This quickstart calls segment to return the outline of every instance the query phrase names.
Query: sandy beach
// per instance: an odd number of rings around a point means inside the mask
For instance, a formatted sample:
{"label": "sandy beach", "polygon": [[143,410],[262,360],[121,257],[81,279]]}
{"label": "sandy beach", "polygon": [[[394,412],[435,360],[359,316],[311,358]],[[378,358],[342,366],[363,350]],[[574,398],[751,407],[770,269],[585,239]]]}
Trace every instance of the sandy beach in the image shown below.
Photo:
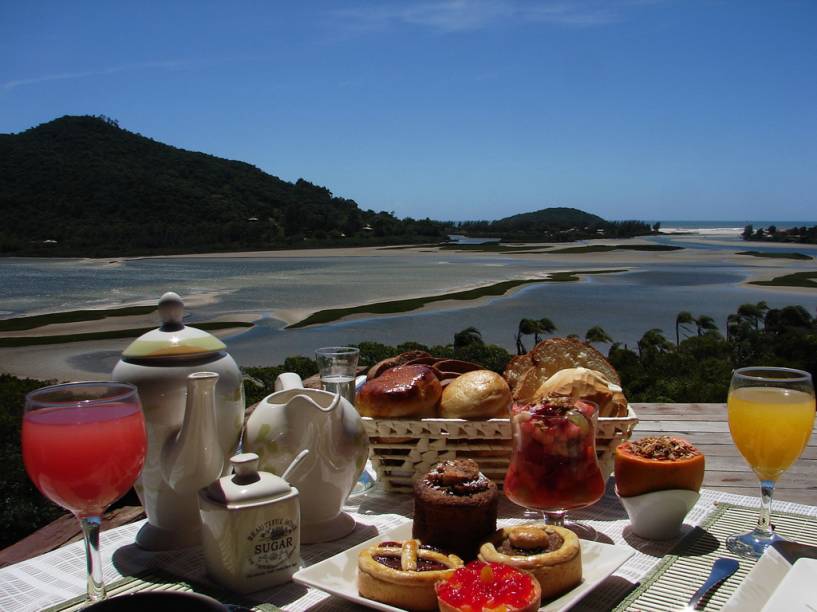
{"label": "sandy beach", "polygon": [[[621,250],[593,253],[489,253],[492,258],[512,260],[520,258],[546,263],[563,271],[582,270],[578,262],[592,268],[611,268],[637,270],[646,264],[717,265],[741,267],[749,272],[746,282],[757,280],[767,280],[796,271],[815,270],[814,261],[798,262],[790,260],[741,256],[727,250],[685,249],[678,251],[639,251]],[[0,371],[22,377],[64,380],[103,378],[132,338],[123,338],[12,348],[0,348]],[[485,252],[444,250],[425,246],[398,249],[374,247],[182,255],[149,259],[256,259],[329,258],[408,256],[420,258],[439,258],[441,254],[455,254],[459,257],[486,257]],[[156,312],[145,315],[110,317],[100,320],[54,324],[23,331],[0,332],[0,337],[46,336],[147,328],[157,326]],[[334,303],[328,294],[323,304],[272,309],[267,314],[288,324],[294,323],[321,309],[360,306],[367,301],[350,304]],[[207,321],[256,322],[262,317],[260,312],[221,312]],[[198,294],[186,300],[189,308],[217,304],[225,292],[212,291]],[[464,302],[457,300],[445,300],[427,304],[414,312],[428,312],[464,308]],[[799,296],[815,297],[817,290],[785,287],[766,287],[770,291],[795,298]],[[592,245],[650,245],[656,243],[641,239],[626,240],[596,240]],[[459,283],[453,278],[448,292],[468,290],[480,286],[470,282]],[[579,246],[571,243],[527,245],[533,250],[546,248],[561,249]],[[228,337],[245,332],[241,327],[217,331],[216,335]],[[117,266],[126,261],[146,258],[106,259],[105,266]],[[767,243],[739,243],[735,250],[748,250]],[[116,307],[153,304],[152,300],[145,300],[137,303],[127,304],[116,303]],[[492,298],[480,298],[467,303],[468,307],[480,305]],[[354,314],[347,319],[354,320],[375,316],[370,314]],[[542,278],[554,270],[551,266],[548,271],[526,278]],[[798,245],[786,245],[786,250],[797,251]],[[430,294],[415,291],[413,297],[423,297]],[[395,298],[384,294],[379,302]],[[683,239],[688,242],[700,240],[690,236]],[[566,267],[558,268],[563,261]]]}

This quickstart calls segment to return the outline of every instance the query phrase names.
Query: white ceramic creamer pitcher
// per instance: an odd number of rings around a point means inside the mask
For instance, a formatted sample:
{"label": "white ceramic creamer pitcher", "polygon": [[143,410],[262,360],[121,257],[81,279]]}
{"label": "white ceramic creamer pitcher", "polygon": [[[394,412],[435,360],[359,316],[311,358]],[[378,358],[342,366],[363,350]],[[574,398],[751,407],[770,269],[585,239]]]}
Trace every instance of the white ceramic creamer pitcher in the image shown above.
{"label": "white ceramic creamer pitcher", "polygon": [[[111,374],[114,380],[136,384],[143,406],[148,444],[145,466],[135,486],[149,520],[136,537],[139,546],[149,550],[170,550],[199,543],[199,518],[197,490],[230,470],[229,459],[238,447],[244,415],[244,398],[241,372],[219,339],[206,332],[183,324],[183,303],[176,293],[166,293],[158,303],[162,326],[143,335],[128,346]],[[178,463],[175,469],[193,471],[195,462],[218,462],[219,472],[188,486],[171,482],[166,475],[168,448],[178,446],[181,433],[194,439],[193,431],[182,431],[188,417],[190,374],[201,371],[213,372],[219,376],[212,383],[212,395],[214,427],[212,440],[207,436],[206,452],[202,440],[184,445],[184,464]]]}
{"label": "white ceramic creamer pitcher", "polygon": [[354,529],[354,519],[340,510],[363,470],[368,456],[369,442],[358,412],[349,402],[336,394],[321,390],[303,388],[301,378],[295,373],[287,373],[279,376],[275,384],[276,392],[262,399],[247,422],[244,441],[244,451],[258,454],[260,469],[280,475],[302,450],[307,449],[310,453],[291,474],[290,482],[300,493],[301,525],[301,542],[306,543],[323,542],[343,537]]}

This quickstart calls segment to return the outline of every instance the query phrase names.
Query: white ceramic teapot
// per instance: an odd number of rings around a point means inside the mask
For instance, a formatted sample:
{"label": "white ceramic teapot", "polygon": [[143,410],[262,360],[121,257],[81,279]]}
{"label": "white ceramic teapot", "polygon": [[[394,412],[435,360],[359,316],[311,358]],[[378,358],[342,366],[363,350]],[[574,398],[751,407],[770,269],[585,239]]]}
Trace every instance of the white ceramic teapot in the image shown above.
{"label": "white ceramic teapot", "polygon": [[[182,324],[183,304],[177,293],[167,293],[159,300],[159,312],[163,323],[160,328],[146,333],[128,346],[112,373],[113,380],[132,383],[137,386],[143,407],[148,441],[147,455],[143,471],[135,486],[147,514],[148,522],[139,532],[136,543],[149,550],[167,550],[198,544],[200,522],[196,490],[230,470],[229,459],[238,447],[244,415],[244,396],[241,372],[233,359],[225,351],[225,345],[211,334]],[[205,370],[217,374],[217,383],[213,379],[214,429],[214,443],[208,441],[206,452],[201,442],[181,442],[201,438],[183,430],[188,402],[188,375]],[[184,459],[174,469],[194,471],[195,462],[218,461],[219,472],[200,482],[176,486],[168,477],[168,454],[171,447]]]}
{"label": "white ceramic teapot", "polygon": [[289,482],[300,491],[301,525],[301,543],[309,543],[328,541],[345,536],[355,528],[354,520],[340,509],[363,470],[368,456],[369,442],[358,412],[348,401],[336,394],[321,390],[303,388],[301,378],[295,373],[286,373],[279,376],[275,384],[276,392],[262,399],[248,420],[244,440],[244,450],[259,455],[260,469],[281,475],[303,449],[309,450],[309,454],[293,472]]}

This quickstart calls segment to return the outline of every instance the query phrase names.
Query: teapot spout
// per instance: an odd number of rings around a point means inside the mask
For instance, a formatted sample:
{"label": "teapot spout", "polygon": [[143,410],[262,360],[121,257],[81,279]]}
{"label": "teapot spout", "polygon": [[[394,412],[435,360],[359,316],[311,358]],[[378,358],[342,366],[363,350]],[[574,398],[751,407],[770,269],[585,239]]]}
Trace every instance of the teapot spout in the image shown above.
{"label": "teapot spout", "polygon": [[193,492],[211,483],[221,475],[224,459],[219,443],[215,410],[215,389],[219,374],[212,372],[196,372],[187,377],[187,397],[183,423],[178,433],[168,439],[162,451],[161,466],[163,476],[172,489],[178,493]]}

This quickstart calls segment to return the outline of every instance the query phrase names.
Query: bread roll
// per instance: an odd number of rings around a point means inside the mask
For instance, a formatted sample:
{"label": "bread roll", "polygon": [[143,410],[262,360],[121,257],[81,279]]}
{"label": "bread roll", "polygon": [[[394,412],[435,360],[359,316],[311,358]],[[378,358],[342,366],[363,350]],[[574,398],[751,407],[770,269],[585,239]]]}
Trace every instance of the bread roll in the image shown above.
{"label": "bread roll", "polygon": [[508,417],[511,401],[511,395],[509,386],[502,377],[494,372],[487,370],[477,370],[463,374],[449,383],[444,389],[440,405],[440,416],[444,418],[453,418],[476,419],[500,417]]}
{"label": "bread roll", "polygon": [[376,378],[368,381],[362,386],[356,397],[356,407],[361,415],[379,418],[428,417],[436,415],[436,407],[442,393],[441,384],[430,367],[423,365],[406,365],[388,369]]}
{"label": "bread roll", "polygon": [[418,360],[427,360],[436,361],[429,353],[422,351],[408,351],[393,357],[388,358],[381,361],[372,366],[368,372],[367,376],[367,380],[371,380],[378,377],[387,370],[402,365],[406,365],[410,362]]}
{"label": "bread roll", "polygon": [[586,367],[600,372],[606,379],[615,384],[621,384],[619,376],[615,369],[598,350],[578,340],[554,337],[543,340],[532,349],[529,354],[533,364],[543,369],[548,377],[563,369],[579,367]]}
{"label": "bread roll", "polygon": [[582,367],[560,370],[539,386],[533,397],[535,401],[547,397],[561,396],[592,401],[599,406],[599,416],[604,417],[624,416],[627,412],[627,402],[620,386],[612,383],[603,376],[600,372]]}
{"label": "bread roll", "polygon": [[516,386],[523,375],[533,366],[533,362],[529,354],[518,355],[511,358],[507,365],[503,375],[512,391],[515,391]]}

